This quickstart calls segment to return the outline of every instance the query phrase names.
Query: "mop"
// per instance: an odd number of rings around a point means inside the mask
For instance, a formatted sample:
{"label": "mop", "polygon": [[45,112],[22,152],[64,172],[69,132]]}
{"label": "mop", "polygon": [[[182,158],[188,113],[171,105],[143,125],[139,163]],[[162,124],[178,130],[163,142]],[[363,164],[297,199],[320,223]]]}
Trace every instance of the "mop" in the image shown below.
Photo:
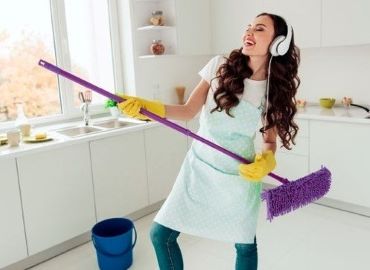
{"label": "mop", "polygon": [[[266,201],[267,211],[267,219],[271,221],[275,217],[283,215],[308,204],[321,198],[329,191],[331,182],[331,172],[323,165],[320,169],[308,175],[293,181],[291,181],[272,172],[271,171],[268,175],[283,184],[268,190],[264,190],[261,194],[261,200]],[[141,108],[140,113],[173,129],[205,144],[243,163],[252,163],[240,156],[202,137],[177,124]],[[107,91],[84,80],[44,60],[40,60],[39,65],[51,71],[98,93],[119,103],[125,100],[124,99]]]}

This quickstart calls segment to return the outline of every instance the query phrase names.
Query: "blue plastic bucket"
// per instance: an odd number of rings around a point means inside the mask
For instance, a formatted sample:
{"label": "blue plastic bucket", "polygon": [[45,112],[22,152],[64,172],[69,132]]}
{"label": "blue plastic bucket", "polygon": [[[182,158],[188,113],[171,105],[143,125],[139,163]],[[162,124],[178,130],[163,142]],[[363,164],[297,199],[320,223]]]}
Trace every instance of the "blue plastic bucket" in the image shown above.
{"label": "blue plastic bucket", "polygon": [[[99,268],[102,270],[122,270],[127,269],[131,266],[133,259],[133,248],[136,244],[137,236],[136,230],[132,221],[125,218],[112,218],[101,221],[92,227],[92,240],[96,250]],[[133,240],[133,231],[135,232],[134,241]]]}

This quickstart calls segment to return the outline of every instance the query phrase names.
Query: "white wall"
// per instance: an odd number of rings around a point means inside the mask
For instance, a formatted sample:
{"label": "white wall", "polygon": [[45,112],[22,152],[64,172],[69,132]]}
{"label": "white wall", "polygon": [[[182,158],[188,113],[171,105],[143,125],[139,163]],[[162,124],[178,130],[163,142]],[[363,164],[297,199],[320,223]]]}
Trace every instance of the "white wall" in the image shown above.
{"label": "white wall", "polygon": [[[310,102],[317,103],[320,97],[335,97],[339,103],[343,96],[351,96],[354,103],[370,105],[370,45],[363,46],[354,46],[323,48],[301,49],[301,64],[299,68],[299,75],[301,79],[301,85],[298,91],[297,97],[305,99]],[[207,62],[212,56],[209,55],[205,56],[182,56],[159,59],[147,59],[140,61],[137,67],[137,94],[149,98],[155,97],[155,88],[158,83],[161,95],[163,101],[172,103],[176,101],[174,86],[178,84],[185,85],[187,89],[186,94],[188,96],[200,79],[198,72]]]}
{"label": "white wall", "polygon": [[175,85],[184,85],[186,88],[186,98],[201,79],[198,73],[212,56],[210,54],[205,56],[175,56],[150,59],[139,59],[136,68],[136,94],[142,97],[158,99],[166,103],[176,103],[177,101],[175,90]]}
{"label": "white wall", "polygon": [[[319,97],[335,97],[339,103],[343,96],[351,96],[354,103],[370,105],[370,45],[363,46],[354,46],[323,48],[301,49],[301,64],[299,68],[299,75],[301,79],[301,85],[298,91],[297,97],[304,99],[312,103],[318,103]],[[187,98],[200,79],[198,72],[207,62],[213,56],[209,55],[204,56],[180,56],[158,59],[144,59],[139,61],[136,72],[137,76],[136,87],[137,95],[149,98],[159,98],[163,101],[169,103],[176,103],[176,98],[174,88],[177,85],[185,85],[187,89],[186,94]],[[156,89],[157,85],[160,93],[158,94]]]}
{"label": "white wall", "polygon": [[298,98],[303,98],[311,102],[318,102],[319,97],[334,97],[340,102],[341,98],[345,96],[351,96],[354,103],[370,105],[370,87],[369,83],[370,73],[370,44],[363,46],[334,47],[326,48],[305,49],[301,50],[301,64],[299,71],[301,81],[301,85],[298,92]]}

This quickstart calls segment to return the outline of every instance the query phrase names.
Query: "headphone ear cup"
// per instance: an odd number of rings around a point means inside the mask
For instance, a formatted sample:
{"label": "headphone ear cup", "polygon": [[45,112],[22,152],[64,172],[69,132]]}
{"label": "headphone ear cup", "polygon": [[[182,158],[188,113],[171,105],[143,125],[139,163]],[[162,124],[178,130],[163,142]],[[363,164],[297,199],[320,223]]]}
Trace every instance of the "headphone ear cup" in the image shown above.
{"label": "headphone ear cup", "polygon": [[270,52],[272,55],[273,56],[278,56],[280,55],[278,51],[278,47],[280,43],[284,41],[285,37],[286,36],[281,35],[277,37],[272,41],[272,42],[270,46]]}

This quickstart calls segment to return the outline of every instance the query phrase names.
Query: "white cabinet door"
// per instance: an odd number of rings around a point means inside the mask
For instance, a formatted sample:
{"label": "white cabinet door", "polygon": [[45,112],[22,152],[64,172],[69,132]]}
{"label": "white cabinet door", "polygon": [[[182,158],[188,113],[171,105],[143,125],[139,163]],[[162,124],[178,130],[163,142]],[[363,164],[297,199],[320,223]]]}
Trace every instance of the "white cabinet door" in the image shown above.
{"label": "white cabinet door", "polygon": [[[292,0],[261,0],[262,5],[265,12],[272,13],[282,16],[285,19],[293,26],[294,32],[295,44],[300,48],[305,48],[320,47],[321,31],[321,0],[302,1]],[[337,12],[337,8],[333,8],[333,12]]]}
{"label": "white cabinet door", "polygon": [[368,153],[370,153],[370,146],[369,142],[370,134],[370,126],[363,124],[356,124],[315,121],[311,121],[310,132],[311,139],[310,146],[310,166],[311,170],[316,170],[322,165],[326,165],[332,174],[332,185],[327,197],[346,202],[366,207],[370,207],[370,170]]}
{"label": "white cabinet door", "polygon": [[369,29],[370,21],[370,1],[366,0],[355,0],[351,1],[345,0],[322,0],[322,19],[323,17],[322,26],[322,46],[340,46],[349,45],[370,44],[370,33]]}
{"label": "white cabinet door", "polygon": [[[277,145],[276,158],[277,164],[276,168],[273,172],[289,180],[296,180],[308,174],[309,172],[308,168],[309,140],[309,124],[308,120],[300,119],[294,119],[299,128],[298,134],[295,140],[296,145],[292,145],[292,149],[288,150],[281,146],[280,137],[277,138]],[[260,152],[262,145],[262,138],[261,133],[257,132],[255,143],[256,152]],[[280,182],[270,177],[266,177],[263,182],[275,185],[280,185]]]}
{"label": "white cabinet door", "polygon": [[148,204],[148,194],[146,172],[146,166],[143,131],[139,131],[108,138],[91,142],[91,157],[94,183],[97,218],[99,220],[112,217],[121,217],[129,214],[147,206]]}
{"label": "white cabinet door", "polygon": [[18,158],[18,168],[24,215],[26,234],[29,252],[29,256],[77,236],[90,230],[96,220],[95,216],[89,148],[88,143],[82,144],[77,144],[62,148],[23,156]]}
{"label": "white cabinet door", "polygon": [[1,269],[6,266],[27,257],[27,252],[22,213],[21,203],[19,189],[17,172],[15,159],[2,159],[0,162],[0,182],[1,186],[0,191],[0,213],[2,220],[0,223],[0,267]]}
{"label": "white cabinet door", "polygon": [[177,132],[166,127],[156,127],[145,130],[145,142],[147,165],[147,169],[149,192],[149,203],[152,204],[164,199],[167,197],[175,181],[180,168],[185,156],[187,149],[187,140],[185,136]]}
{"label": "white cabinet door", "polygon": [[211,49],[214,54],[228,54],[233,50],[242,47],[242,36],[244,33],[247,26],[262,10],[260,6],[260,0],[211,0],[210,6],[211,8],[211,29],[212,33],[211,38]]}
{"label": "white cabinet door", "polygon": [[210,54],[210,40],[211,36],[210,17],[210,0],[175,0],[176,18],[176,23],[178,39],[178,54],[183,55],[201,55]]}
{"label": "white cabinet door", "polygon": [[[296,180],[308,174],[308,156],[292,154],[289,154],[281,152],[277,152],[276,155],[277,164],[276,168],[273,172],[282,177],[286,178],[290,181]],[[273,178],[269,177],[264,178],[264,182],[275,185],[281,185],[281,183]]]}

